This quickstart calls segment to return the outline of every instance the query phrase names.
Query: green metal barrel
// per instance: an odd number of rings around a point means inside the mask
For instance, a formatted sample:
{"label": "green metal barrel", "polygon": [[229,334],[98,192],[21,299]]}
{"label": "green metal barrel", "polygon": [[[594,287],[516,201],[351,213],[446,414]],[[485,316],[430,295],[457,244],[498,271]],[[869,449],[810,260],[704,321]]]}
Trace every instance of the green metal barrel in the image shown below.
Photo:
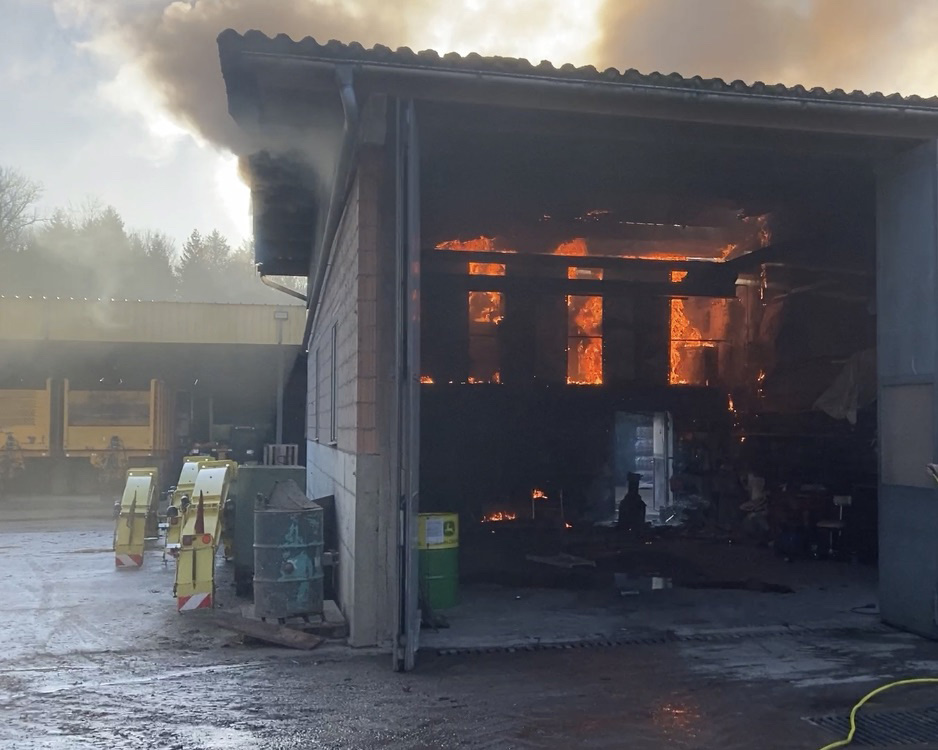
{"label": "green metal barrel", "polygon": [[240,596],[247,596],[251,595],[254,572],[254,513],[257,495],[268,497],[277,485],[288,480],[294,481],[300,490],[305,490],[306,478],[306,467],[258,465],[260,466],[239,466],[236,482],[229,493],[229,499],[233,499],[235,504],[234,523],[234,572],[236,593]]}
{"label": "green metal barrel", "polygon": [[255,557],[253,586],[255,615],[262,618],[283,619],[298,615],[321,614],[323,610],[324,591],[322,562],[323,542],[323,508],[308,500],[293,481],[277,484],[267,502],[259,504],[254,513],[254,553]]}
{"label": "green metal barrel", "polygon": [[444,610],[455,606],[458,602],[458,514],[427,513],[418,515],[418,574],[421,597],[426,606],[433,610]]}

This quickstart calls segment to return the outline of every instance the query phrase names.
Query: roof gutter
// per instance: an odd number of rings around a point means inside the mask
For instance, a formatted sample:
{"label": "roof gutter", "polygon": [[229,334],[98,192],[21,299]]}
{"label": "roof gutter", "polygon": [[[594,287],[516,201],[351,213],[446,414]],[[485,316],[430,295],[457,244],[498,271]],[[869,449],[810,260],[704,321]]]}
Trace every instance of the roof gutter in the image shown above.
{"label": "roof gutter", "polygon": [[351,187],[354,161],[357,154],[357,144],[360,116],[360,111],[353,84],[353,75],[351,66],[339,65],[335,69],[344,115],[344,134],[329,202],[329,206],[311,285],[308,290],[308,313],[303,339],[303,345],[308,353],[310,335],[318,315],[321,300],[322,290],[331,260],[332,251],[346,199]]}
{"label": "roof gutter", "polygon": [[543,75],[444,69],[395,63],[359,61],[245,50],[244,55],[270,65],[300,65],[311,69],[354,68],[360,85],[392,95],[430,100],[509,106],[546,110],[580,111],[586,113],[688,121],[887,137],[932,138],[938,136],[938,108],[885,101],[855,101],[750,91],[710,90],[687,86],[667,86],[615,80],[586,80]]}
{"label": "roof gutter", "polygon": [[273,281],[266,275],[260,272],[259,277],[262,283],[273,289],[281,292],[301,300],[307,302],[307,296],[295,290]]}

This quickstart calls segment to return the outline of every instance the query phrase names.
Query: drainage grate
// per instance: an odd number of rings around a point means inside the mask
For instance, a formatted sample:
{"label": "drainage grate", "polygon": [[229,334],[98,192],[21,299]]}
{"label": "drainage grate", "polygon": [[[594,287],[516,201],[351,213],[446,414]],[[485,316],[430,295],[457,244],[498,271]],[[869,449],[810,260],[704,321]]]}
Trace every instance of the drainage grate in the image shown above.
{"label": "drainage grate", "polygon": [[606,639],[585,639],[563,642],[543,642],[509,646],[487,646],[440,648],[435,651],[440,656],[457,656],[563,650],[656,645],[671,643],[721,643],[758,638],[768,638],[813,635],[823,637],[847,637],[861,635],[897,632],[883,623],[872,623],[866,626],[852,627],[807,626],[756,627],[698,633],[680,634],[669,632],[644,636]]}
{"label": "drainage grate", "polygon": [[[886,711],[865,713],[861,710],[857,719],[857,730],[852,744],[859,746],[908,745],[923,744],[938,741],[938,705],[914,710]],[[833,715],[835,716],[806,717],[807,721],[840,737],[846,737],[849,730],[849,715]]]}

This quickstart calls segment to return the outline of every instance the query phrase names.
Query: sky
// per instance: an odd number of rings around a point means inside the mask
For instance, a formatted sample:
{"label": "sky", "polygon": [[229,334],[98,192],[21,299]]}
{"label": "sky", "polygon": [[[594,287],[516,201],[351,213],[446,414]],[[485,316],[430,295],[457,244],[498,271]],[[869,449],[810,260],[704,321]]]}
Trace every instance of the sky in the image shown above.
{"label": "sky", "polygon": [[217,228],[236,245],[251,235],[249,193],[237,176],[237,160],[228,149],[234,129],[227,112],[214,37],[225,28],[328,38],[466,53],[497,54],[572,63],[708,76],[929,95],[938,94],[938,0],[669,0],[269,0],[0,0],[0,164],[18,169],[44,186],[42,212],[92,201],[116,207],[130,229],[163,230],[179,245],[194,228],[206,233]]}
{"label": "sky", "polygon": [[0,163],[16,168],[43,185],[42,213],[61,207],[79,207],[91,199],[116,207],[129,227],[164,231],[179,244],[194,229],[207,232],[216,227],[235,245],[250,235],[249,193],[237,176],[236,158],[188,134],[156,106],[147,107],[145,84],[139,86],[142,101],[133,101],[132,86],[116,86],[119,66],[85,48],[86,33],[61,21],[52,2],[41,0],[0,0],[3,21],[0,25],[0,100],[3,104],[0,120]]}
{"label": "sky", "polygon": [[[167,31],[208,50],[210,55],[192,53],[197,64],[218,64],[214,36],[228,25],[239,27],[239,12],[247,28],[271,26],[266,32],[289,31],[295,38],[309,32],[295,24],[306,23],[319,29],[321,34],[357,33],[352,3],[315,0],[198,0],[187,4],[208,14],[198,37],[188,36],[186,27],[161,26],[148,11],[187,5],[164,0],[0,0],[0,97],[5,115],[0,118],[0,164],[18,169],[43,185],[42,214],[63,206],[79,208],[89,200],[116,207],[130,229],[164,230],[179,246],[194,228],[206,233],[217,227],[235,246],[251,235],[250,194],[237,175],[237,158],[205,137],[206,130],[159,94],[168,87],[133,61],[134,47],[143,36],[157,38],[163,46],[154,56],[166,65],[174,55]],[[583,59],[593,39],[597,0],[582,0],[577,10],[537,14],[541,26],[531,34],[514,33],[509,41],[491,24],[466,38],[466,17],[491,18],[490,7],[505,5],[494,0],[462,0],[461,6],[417,0],[410,6],[429,22],[420,24],[419,42],[442,49],[520,54],[526,51],[546,58],[558,46]],[[550,5],[552,0],[509,0],[508,6]],[[211,83],[224,98],[220,73],[212,71]],[[418,43],[418,38],[401,36],[389,44]],[[391,21],[373,32],[383,41],[381,29],[396,25]],[[397,15],[389,3],[386,16]],[[305,4],[314,11],[295,10]]]}

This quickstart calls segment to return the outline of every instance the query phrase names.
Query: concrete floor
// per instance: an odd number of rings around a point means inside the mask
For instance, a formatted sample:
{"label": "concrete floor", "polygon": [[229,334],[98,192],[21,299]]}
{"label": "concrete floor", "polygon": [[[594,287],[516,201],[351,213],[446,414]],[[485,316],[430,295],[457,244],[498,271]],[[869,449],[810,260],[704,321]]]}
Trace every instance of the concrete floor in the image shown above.
{"label": "concrete floor", "polygon": [[[560,577],[553,588],[479,583],[461,586],[459,606],[441,613],[450,627],[422,631],[421,648],[436,650],[533,646],[584,641],[652,639],[784,628],[789,626],[863,628],[870,624],[870,617],[855,610],[877,601],[876,567],[823,560],[786,562],[765,548],[689,540],[666,540],[641,543],[614,562],[600,560],[599,567],[557,572]],[[627,586],[616,585],[614,569],[623,565],[643,575],[667,576],[674,588],[647,590],[649,578],[636,578]],[[535,579],[550,568],[528,561],[514,561],[512,580],[522,579],[526,573]],[[771,583],[790,588],[792,593],[765,593],[720,587],[749,583]]]}
{"label": "concrete floor", "polygon": [[[814,630],[745,628],[734,638],[724,627],[709,640],[677,639],[658,644],[467,656],[422,655],[417,673],[392,674],[388,655],[327,646],[308,653],[238,645],[200,613],[177,616],[170,593],[173,572],[152,555],[140,572],[116,572],[112,564],[110,519],[11,521],[0,512],[0,742],[0,747],[27,750],[131,748],[137,750],[367,748],[816,748],[835,738],[804,720],[804,716],[846,712],[857,698],[881,682],[907,675],[938,674],[938,644],[886,629],[838,629],[818,620]],[[880,698],[872,710],[938,703],[938,691],[917,689]],[[684,635],[701,634],[710,622],[696,623],[687,611]],[[852,614],[873,627],[876,618]]]}

